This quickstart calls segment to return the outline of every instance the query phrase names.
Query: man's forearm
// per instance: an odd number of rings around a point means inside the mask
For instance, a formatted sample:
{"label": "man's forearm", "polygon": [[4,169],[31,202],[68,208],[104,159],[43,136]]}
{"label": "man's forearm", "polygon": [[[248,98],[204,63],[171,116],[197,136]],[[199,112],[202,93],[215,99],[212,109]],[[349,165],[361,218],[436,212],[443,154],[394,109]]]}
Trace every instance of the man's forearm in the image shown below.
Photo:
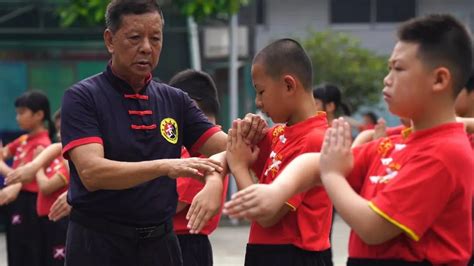
{"label": "man's forearm", "polygon": [[103,158],[97,158],[97,160],[91,160],[89,165],[84,166],[82,171],[78,173],[86,188],[91,191],[102,189],[119,190],[131,188],[161,176],[166,176],[168,173],[168,168],[169,160],[166,159],[140,162],[124,162],[114,161]]}

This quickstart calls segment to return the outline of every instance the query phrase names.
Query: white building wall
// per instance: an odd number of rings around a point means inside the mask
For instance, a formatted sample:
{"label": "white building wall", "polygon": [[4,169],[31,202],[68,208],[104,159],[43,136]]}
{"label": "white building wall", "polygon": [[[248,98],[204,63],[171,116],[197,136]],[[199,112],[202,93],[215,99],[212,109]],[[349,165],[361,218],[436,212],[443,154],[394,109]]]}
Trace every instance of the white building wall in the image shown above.
{"label": "white building wall", "polygon": [[[349,24],[331,24],[329,14],[329,0],[266,0],[266,8],[265,12],[266,20],[266,24],[258,26],[256,33],[256,46],[257,50],[261,49],[273,40],[284,37],[303,38],[308,35],[308,30],[312,30],[321,31],[330,29],[336,31],[345,32],[358,38],[361,42],[362,46],[375,51],[380,54],[390,54],[392,48],[396,40],[395,34],[399,23]],[[432,13],[450,13],[459,19],[464,23],[474,30],[474,0],[417,0],[417,15],[424,15]]]}

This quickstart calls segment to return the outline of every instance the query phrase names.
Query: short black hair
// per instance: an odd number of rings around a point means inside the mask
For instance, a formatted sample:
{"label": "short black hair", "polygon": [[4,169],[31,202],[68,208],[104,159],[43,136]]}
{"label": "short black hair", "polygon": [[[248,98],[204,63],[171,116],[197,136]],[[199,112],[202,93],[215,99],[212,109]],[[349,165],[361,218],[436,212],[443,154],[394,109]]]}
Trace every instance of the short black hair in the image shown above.
{"label": "short black hair", "polygon": [[164,25],[164,19],[161,7],[159,5],[155,0],[112,0],[108,5],[105,15],[105,19],[106,27],[113,32],[115,32],[120,28],[123,15],[128,15],[133,14],[138,15],[153,12],[158,12],[161,17],[163,27]]}
{"label": "short black hair", "polygon": [[253,64],[258,63],[262,63],[267,74],[271,77],[275,79],[286,73],[289,73],[297,77],[304,87],[305,89],[310,90],[313,82],[313,72],[311,60],[304,49],[296,40],[286,38],[284,39],[280,39],[270,44],[257,53],[253,61]]}
{"label": "short black hair", "polygon": [[351,114],[350,108],[342,101],[342,95],[341,91],[336,85],[330,84],[323,84],[316,86],[313,90],[313,96],[315,99],[319,99],[321,101],[325,104],[334,103],[336,110],[342,109],[342,113],[347,116],[350,116]]}
{"label": "short black hair", "polygon": [[465,87],[469,94],[470,93],[473,91],[474,91],[474,70],[472,70],[468,80],[466,83]]}
{"label": "short black hair", "polygon": [[397,34],[400,41],[419,44],[418,53],[419,58],[425,63],[433,67],[445,66],[449,69],[453,78],[453,91],[455,97],[459,93],[466,83],[472,68],[472,47],[471,38],[469,33],[465,26],[452,16],[443,14],[434,14],[423,17],[412,19],[402,24],[399,29]]}
{"label": "short black hair", "polygon": [[212,78],[209,74],[202,71],[187,69],[176,74],[170,79],[169,85],[180,89],[188,94],[192,99],[196,101],[200,109],[206,114],[210,115],[217,116],[220,107],[219,104],[217,89],[215,84]]}
{"label": "short black hair", "polygon": [[378,117],[377,116],[374,112],[370,111],[366,112],[362,115],[368,117],[374,125],[377,124]]}
{"label": "short black hair", "polygon": [[53,139],[56,131],[53,122],[51,121],[51,117],[50,104],[47,96],[42,92],[38,90],[31,90],[24,93],[17,98],[14,103],[15,108],[19,108],[23,107],[28,109],[35,113],[39,111],[43,111],[44,115],[43,120],[48,122],[49,135],[51,139]]}

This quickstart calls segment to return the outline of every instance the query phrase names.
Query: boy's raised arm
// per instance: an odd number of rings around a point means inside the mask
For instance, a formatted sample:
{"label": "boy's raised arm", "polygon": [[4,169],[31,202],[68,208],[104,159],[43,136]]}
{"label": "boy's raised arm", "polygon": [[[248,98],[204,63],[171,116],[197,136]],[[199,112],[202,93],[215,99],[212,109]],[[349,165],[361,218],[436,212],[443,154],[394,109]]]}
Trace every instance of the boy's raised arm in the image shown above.
{"label": "boy's raised arm", "polygon": [[320,158],[321,178],[323,184],[337,211],[346,222],[359,236],[366,244],[380,244],[389,240],[402,233],[401,229],[379,215],[372,210],[369,206],[369,202],[356,193],[349,184],[345,177],[352,170],[353,158],[351,150],[351,145],[350,126],[343,120],[339,119],[333,121],[333,126],[326,133]]}
{"label": "boy's raised arm", "polygon": [[272,184],[258,184],[252,185],[244,189],[233,195],[232,200],[226,203],[224,207],[224,212],[235,218],[245,218],[253,220],[263,219],[275,216],[285,203],[289,199],[294,195],[309,189],[314,186],[320,184],[319,173],[319,153],[307,153],[299,156],[290,163],[275,180]]}

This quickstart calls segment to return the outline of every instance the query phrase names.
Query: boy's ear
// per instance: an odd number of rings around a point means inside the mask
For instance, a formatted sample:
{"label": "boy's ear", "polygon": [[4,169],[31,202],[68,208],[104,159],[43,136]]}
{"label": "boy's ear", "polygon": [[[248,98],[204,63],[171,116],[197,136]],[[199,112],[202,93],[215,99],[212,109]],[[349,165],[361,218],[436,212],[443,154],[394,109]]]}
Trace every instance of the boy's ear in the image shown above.
{"label": "boy's ear", "polygon": [[447,89],[451,82],[452,85],[452,77],[451,73],[448,68],[443,67],[439,67],[434,70],[434,79],[433,90],[436,91],[442,91]]}
{"label": "boy's ear", "polygon": [[297,82],[295,78],[293,76],[289,75],[285,75],[283,78],[284,81],[288,92],[293,91],[295,90],[297,86]]}

